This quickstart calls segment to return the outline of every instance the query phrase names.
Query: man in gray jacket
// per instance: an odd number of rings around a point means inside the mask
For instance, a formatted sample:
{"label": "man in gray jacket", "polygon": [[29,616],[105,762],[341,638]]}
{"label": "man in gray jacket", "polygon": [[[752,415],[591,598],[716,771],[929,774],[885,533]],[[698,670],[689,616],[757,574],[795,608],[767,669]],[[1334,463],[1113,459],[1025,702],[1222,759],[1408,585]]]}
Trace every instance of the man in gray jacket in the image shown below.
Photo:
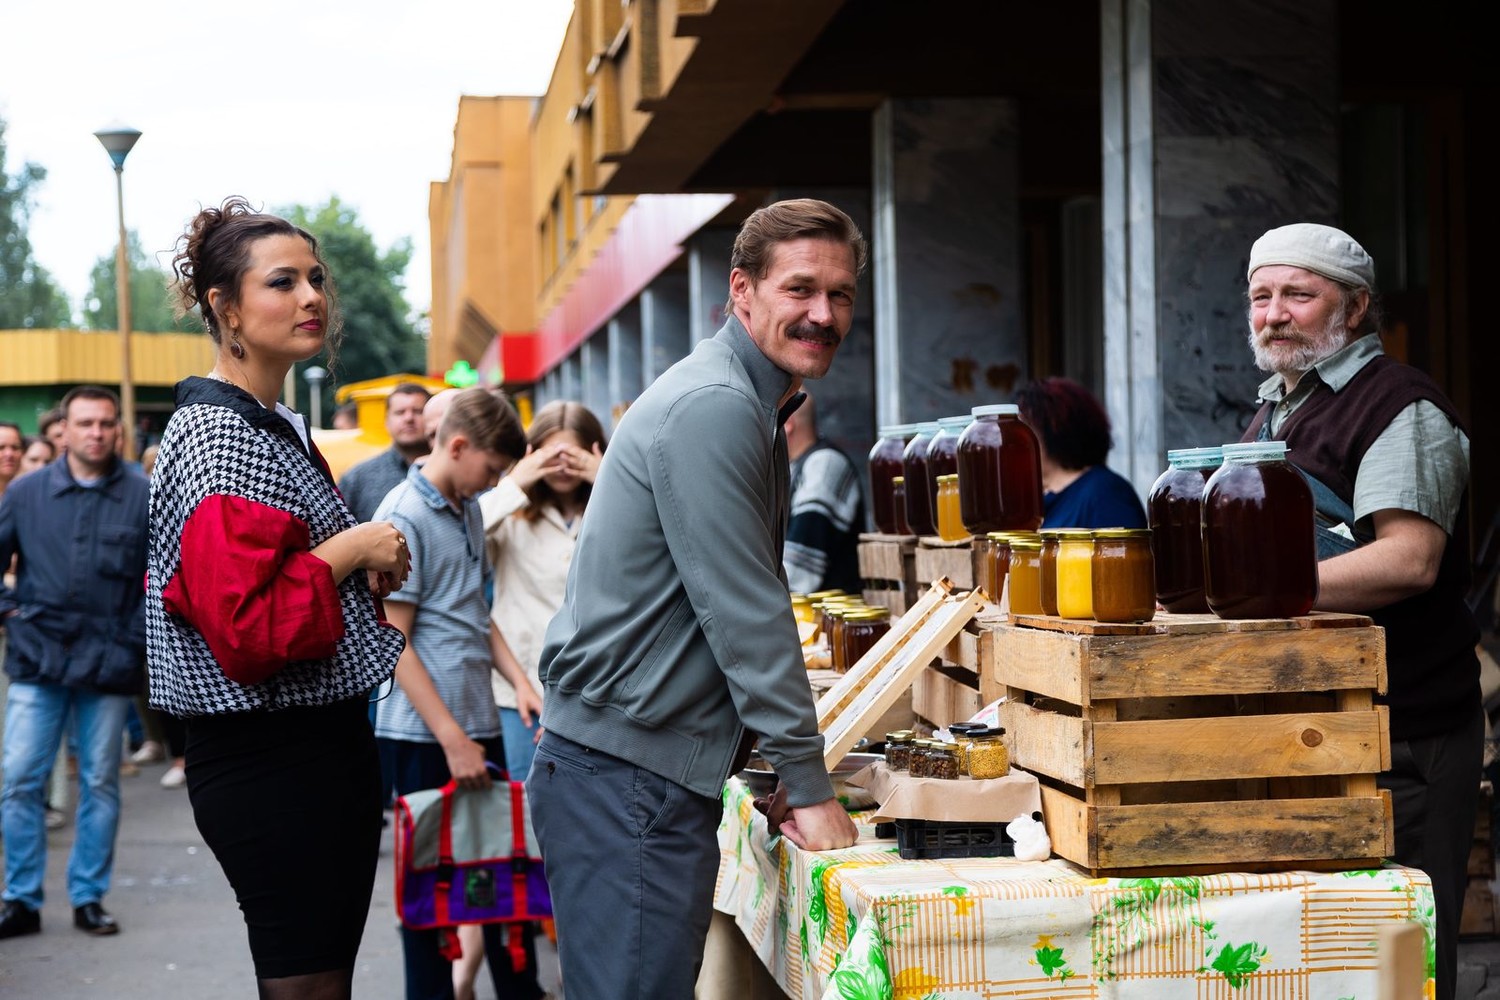
{"label": "man in gray jacket", "polygon": [[570,572],[564,604],[548,630],[541,660],[544,731],[527,784],[557,915],[563,977],[569,993],[596,1000],[619,997],[690,998],[704,948],[719,857],[716,837],[723,781],[743,764],[753,739],[779,775],[785,807],[772,810],[783,834],[804,850],[829,850],[854,843],[856,829],[833,794],[782,567],[789,475],[783,420],[798,403],[802,379],[824,376],[850,326],[856,282],[867,255],[865,240],[845,213],[823,202],[805,199],[774,203],[747,218],[732,248],[728,319],[717,335],[661,376],[626,412],[600,467]]}

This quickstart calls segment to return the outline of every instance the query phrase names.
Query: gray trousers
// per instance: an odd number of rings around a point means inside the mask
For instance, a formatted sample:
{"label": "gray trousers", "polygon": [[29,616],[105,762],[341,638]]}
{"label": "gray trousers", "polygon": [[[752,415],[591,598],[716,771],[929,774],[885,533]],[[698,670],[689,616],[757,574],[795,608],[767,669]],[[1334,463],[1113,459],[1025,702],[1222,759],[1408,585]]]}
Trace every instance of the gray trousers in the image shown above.
{"label": "gray trousers", "polygon": [[703,955],[719,861],[716,833],[722,814],[722,802],[690,791],[654,773],[546,731],[538,746],[527,783],[528,798],[543,854],[556,919],[563,988],[569,996],[598,1000],[691,1000]]}
{"label": "gray trousers", "polygon": [[1391,791],[1396,849],[1393,861],[1424,871],[1432,881],[1436,922],[1435,976],[1436,1000],[1451,1000],[1455,992],[1458,938],[1479,794],[1484,723],[1483,711],[1476,708],[1472,716],[1448,733],[1421,739],[1392,741],[1392,768],[1378,777],[1378,785]]}

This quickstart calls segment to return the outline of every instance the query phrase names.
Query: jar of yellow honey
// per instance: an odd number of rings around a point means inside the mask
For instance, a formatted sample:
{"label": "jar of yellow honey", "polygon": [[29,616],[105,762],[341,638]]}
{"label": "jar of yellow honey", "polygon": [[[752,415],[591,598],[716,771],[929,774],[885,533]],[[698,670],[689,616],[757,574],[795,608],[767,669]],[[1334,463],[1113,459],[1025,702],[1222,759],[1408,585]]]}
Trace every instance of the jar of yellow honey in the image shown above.
{"label": "jar of yellow honey", "polygon": [[1093,533],[1086,529],[1059,529],[1059,540],[1056,561],[1057,601],[1058,613],[1061,617],[1075,619],[1093,619],[1092,591],[1093,559]]}
{"label": "jar of yellow honey", "polygon": [[938,476],[938,491],[937,496],[939,537],[948,541],[960,541],[969,536],[960,516],[958,474]]}

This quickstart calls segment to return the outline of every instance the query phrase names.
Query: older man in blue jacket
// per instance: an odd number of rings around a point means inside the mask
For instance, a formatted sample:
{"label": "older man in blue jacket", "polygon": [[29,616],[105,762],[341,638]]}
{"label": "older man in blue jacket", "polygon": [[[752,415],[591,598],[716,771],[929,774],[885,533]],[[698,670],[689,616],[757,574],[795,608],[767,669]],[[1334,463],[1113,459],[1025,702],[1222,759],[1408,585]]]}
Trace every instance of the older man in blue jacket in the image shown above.
{"label": "older man in blue jacket", "polygon": [[568,992],[595,1000],[643,997],[680,1000],[691,998],[711,913],[723,782],[745,761],[753,737],[778,773],[785,798],[771,814],[787,838],[808,851],[840,848],[855,841],[855,827],[833,794],[783,571],[789,472],[783,421],[798,402],[802,379],[823,376],[850,327],[858,272],[865,259],[865,240],[846,215],[827,203],[805,199],[772,204],[747,218],[731,252],[729,315],[722,329],[658,379],[627,411],[602,462],[569,576],[565,603],[548,630],[541,660],[544,730],[527,782],[557,914],[563,977]]}
{"label": "older man in blue jacket", "polygon": [[80,790],[76,835],[66,874],[76,928],[93,935],[114,934],[119,927],[100,904],[110,884],[119,814],[119,770],[124,722],[131,696],[139,691],[143,680],[145,639],[143,607],[148,490],[146,477],[121,462],[114,452],[119,415],[119,400],[108,390],[84,385],[64,396],[67,453],[50,465],[13,483],[0,501],[0,566],[19,555],[15,590],[0,585],[0,623],[9,635],[4,668],[10,679],[3,751],[4,784],[0,794],[0,834],[4,840],[5,886],[0,911],[0,938],[39,932],[46,857],[45,784],[70,714],[78,729]]}

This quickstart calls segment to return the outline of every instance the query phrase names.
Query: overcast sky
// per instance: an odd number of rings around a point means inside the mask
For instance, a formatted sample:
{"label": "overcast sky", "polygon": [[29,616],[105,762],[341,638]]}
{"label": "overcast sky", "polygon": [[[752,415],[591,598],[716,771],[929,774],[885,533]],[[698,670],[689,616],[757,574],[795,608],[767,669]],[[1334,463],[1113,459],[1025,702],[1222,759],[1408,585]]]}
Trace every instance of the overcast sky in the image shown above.
{"label": "overcast sky", "polygon": [[0,18],[0,118],[5,119],[6,169],[13,176],[26,160],[48,169],[28,231],[37,257],[79,308],[93,263],[117,244],[115,179],[108,156],[91,133],[120,122],[144,133],[125,163],[125,224],[140,233],[147,252],[168,251],[198,207],[238,193],[268,208],[297,203],[316,206],[335,194],[352,206],[381,249],[410,236],[415,252],[405,287],[413,307],[424,312],[431,301],[427,186],[449,174],[459,96],[541,94],[547,86],[572,7],[572,0],[334,0],[322,3],[268,0],[250,4],[153,0],[5,0]]}

